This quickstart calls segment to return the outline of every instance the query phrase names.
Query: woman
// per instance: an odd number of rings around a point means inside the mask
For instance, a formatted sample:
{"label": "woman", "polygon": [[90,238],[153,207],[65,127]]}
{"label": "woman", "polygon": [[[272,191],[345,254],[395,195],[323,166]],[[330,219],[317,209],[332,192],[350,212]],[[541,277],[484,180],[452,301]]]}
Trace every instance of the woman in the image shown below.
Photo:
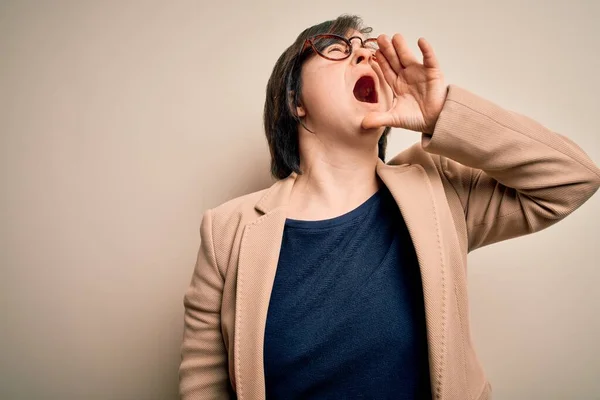
{"label": "woman", "polygon": [[[521,115],[503,109],[459,87],[446,85],[433,49],[425,39],[418,40],[422,62],[412,54],[401,35],[366,38],[371,29],[363,27],[358,17],[343,16],[306,29],[277,61],[267,87],[264,121],[271,154],[272,173],[279,180],[270,188],[235,199],[205,212],[201,226],[201,245],[195,270],[185,298],[185,325],[180,372],[180,389],[183,399],[345,398],[398,399],[490,399],[492,390],[477,359],[470,336],[466,276],[467,253],[482,246],[545,229],[571,213],[595,193],[600,184],[600,170],[574,142]],[[385,163],[386,137],[391,126],[421,132],[421,141]]]}

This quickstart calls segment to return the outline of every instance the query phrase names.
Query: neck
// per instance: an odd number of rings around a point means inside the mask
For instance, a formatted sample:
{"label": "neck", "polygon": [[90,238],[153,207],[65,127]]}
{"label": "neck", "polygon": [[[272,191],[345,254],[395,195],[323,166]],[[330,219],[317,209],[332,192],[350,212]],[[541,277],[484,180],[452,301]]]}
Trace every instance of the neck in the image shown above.
{"label": "neck", "polygon": [[328,143],[309,133],[300,137],[300,149],[302,174],[297,176],[292,193],[290,203],[290,218],[311,220],[332,218],[352,210],[378,191],[382,184],[376,173],[376,168],[378,161],[378,150],[377,143],[365,149],[364,142],[360,147],[337,143]]}

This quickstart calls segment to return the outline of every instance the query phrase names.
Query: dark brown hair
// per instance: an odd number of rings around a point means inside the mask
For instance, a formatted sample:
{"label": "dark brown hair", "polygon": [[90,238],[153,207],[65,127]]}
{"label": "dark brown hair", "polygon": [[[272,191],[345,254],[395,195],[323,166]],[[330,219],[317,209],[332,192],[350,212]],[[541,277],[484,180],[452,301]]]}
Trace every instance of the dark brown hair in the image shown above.
{"label": "dark brown hair", "polygon": [[[318,34],[330,33],[344,36],[351,30],[356,30],[366,35],[373,30],[369,27],[364,27],[361,17],[353,15],[342,15],[336,19],[323,22],[306,29],[297,38],[294,43],[285,50],[277,61],[267,84],[263,118],[265,132],[271,155],[271,174],[278,179],[283,179],[293,172],[301,174],[298,135],[298,126],[300,120],[296,113],[296,108],[299,103],[302,85],[300,72],[303,64],[314,52],[310,47],[301,54],[299,54],[306,39]],[[387,144],[387,136],[392,128],[386,127],[378,143],[378,157],[385,162],[385,152]]]}

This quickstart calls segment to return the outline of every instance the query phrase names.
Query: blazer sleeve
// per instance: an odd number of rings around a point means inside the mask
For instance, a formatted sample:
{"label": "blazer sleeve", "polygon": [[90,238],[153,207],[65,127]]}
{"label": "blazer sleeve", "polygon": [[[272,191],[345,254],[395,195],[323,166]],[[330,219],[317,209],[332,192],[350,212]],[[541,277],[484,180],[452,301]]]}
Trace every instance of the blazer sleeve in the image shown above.
{"label": "blazer sleeve", "polygon": [[193,400],[226,399],[230,398],[227,354],[221,330],[220,316],[224,279],[217,266],[213,242],[211,209],[203,214],[200,231],[201,241],[197,260],[190,284],[184,296],[184,327],[183,340],[181,348],[181,362],[179,370],[179,389],[182,400]]}
{"label": "blazer sleeve", "polygon": [[571,213],[591,197],[600,185],[600,170],[581,148],[564,136],[553,132],[527,117],[502,108],[457,86],[450,85],[445,103],[432,135],[422,134],[421,147],[430,153],[439,155],[439,168],[451,184],[459,197],[466,222],[468,241],[468,251],[503,240],[539,231],[557,222]]}

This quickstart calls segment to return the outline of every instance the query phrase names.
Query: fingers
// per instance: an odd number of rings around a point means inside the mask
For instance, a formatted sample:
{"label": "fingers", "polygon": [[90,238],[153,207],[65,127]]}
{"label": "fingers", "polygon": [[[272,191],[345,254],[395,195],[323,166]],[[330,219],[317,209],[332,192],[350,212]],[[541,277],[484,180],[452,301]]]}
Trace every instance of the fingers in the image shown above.
{"label": "fingers", "polygon": [[387,58],[382,55],[380,50],[377,50],[375,55],[377,62],[386,81],[390,87],[392,87],[398,75],[390,64]]}
{"label": "fingers", "polygon": [[418,63],[418,61],[408,46],[403,36],[397,33],[392,37],[392,43],[394,48],[400,59],[401,63],[405,68],[413,64]]}
{"label": "fingers", "polygon": [[362,127],[365,129],[371,129],[383,127],[388,126],[394,126],[394,118],[392,114],[388,112],[374,112],[367,114],[362,122]]}
{"label": "fingers", "polygon": [[394,71],[398,74],[400,73],[402,69],[418,62],[416,58],[411,51],[402,35],[396,33],[391,40],[385,35],[380,35],[378,38],[378,42],[380,50],[387,60]]}
{"label": "fingers", "polygon": [[[383,34],[378,37],[378,43],[381,54],[383,54],[385,60],[396,74],[400,74],[403,68],[407,68],[411,65],[418,63],[418,61],[408,46],[403,36],[397,33],[390,40],[387,36]],[[439,63],[432,46],[426,39],[421,37],[417,43],[423,55],[423,65],[428,68],[439,68]],[[381,58],[376,56],[378,60]]]}
{"label": "fingers", "polygon": [[418,45],[423,55],[423,65],[427,68],[439,68],[439,63],[432,47],[427,40],[421,37],[418,41]]}
{"label": "fingers", "polygon": [[[383,34],[378,36],[377,40],[379,48],[379,50],[393,70],[397,74],[399,74],[403,67],[398,56],[394,47],[388,36]],[[376,56],[377,60],[379,61],[381,57]]]}

